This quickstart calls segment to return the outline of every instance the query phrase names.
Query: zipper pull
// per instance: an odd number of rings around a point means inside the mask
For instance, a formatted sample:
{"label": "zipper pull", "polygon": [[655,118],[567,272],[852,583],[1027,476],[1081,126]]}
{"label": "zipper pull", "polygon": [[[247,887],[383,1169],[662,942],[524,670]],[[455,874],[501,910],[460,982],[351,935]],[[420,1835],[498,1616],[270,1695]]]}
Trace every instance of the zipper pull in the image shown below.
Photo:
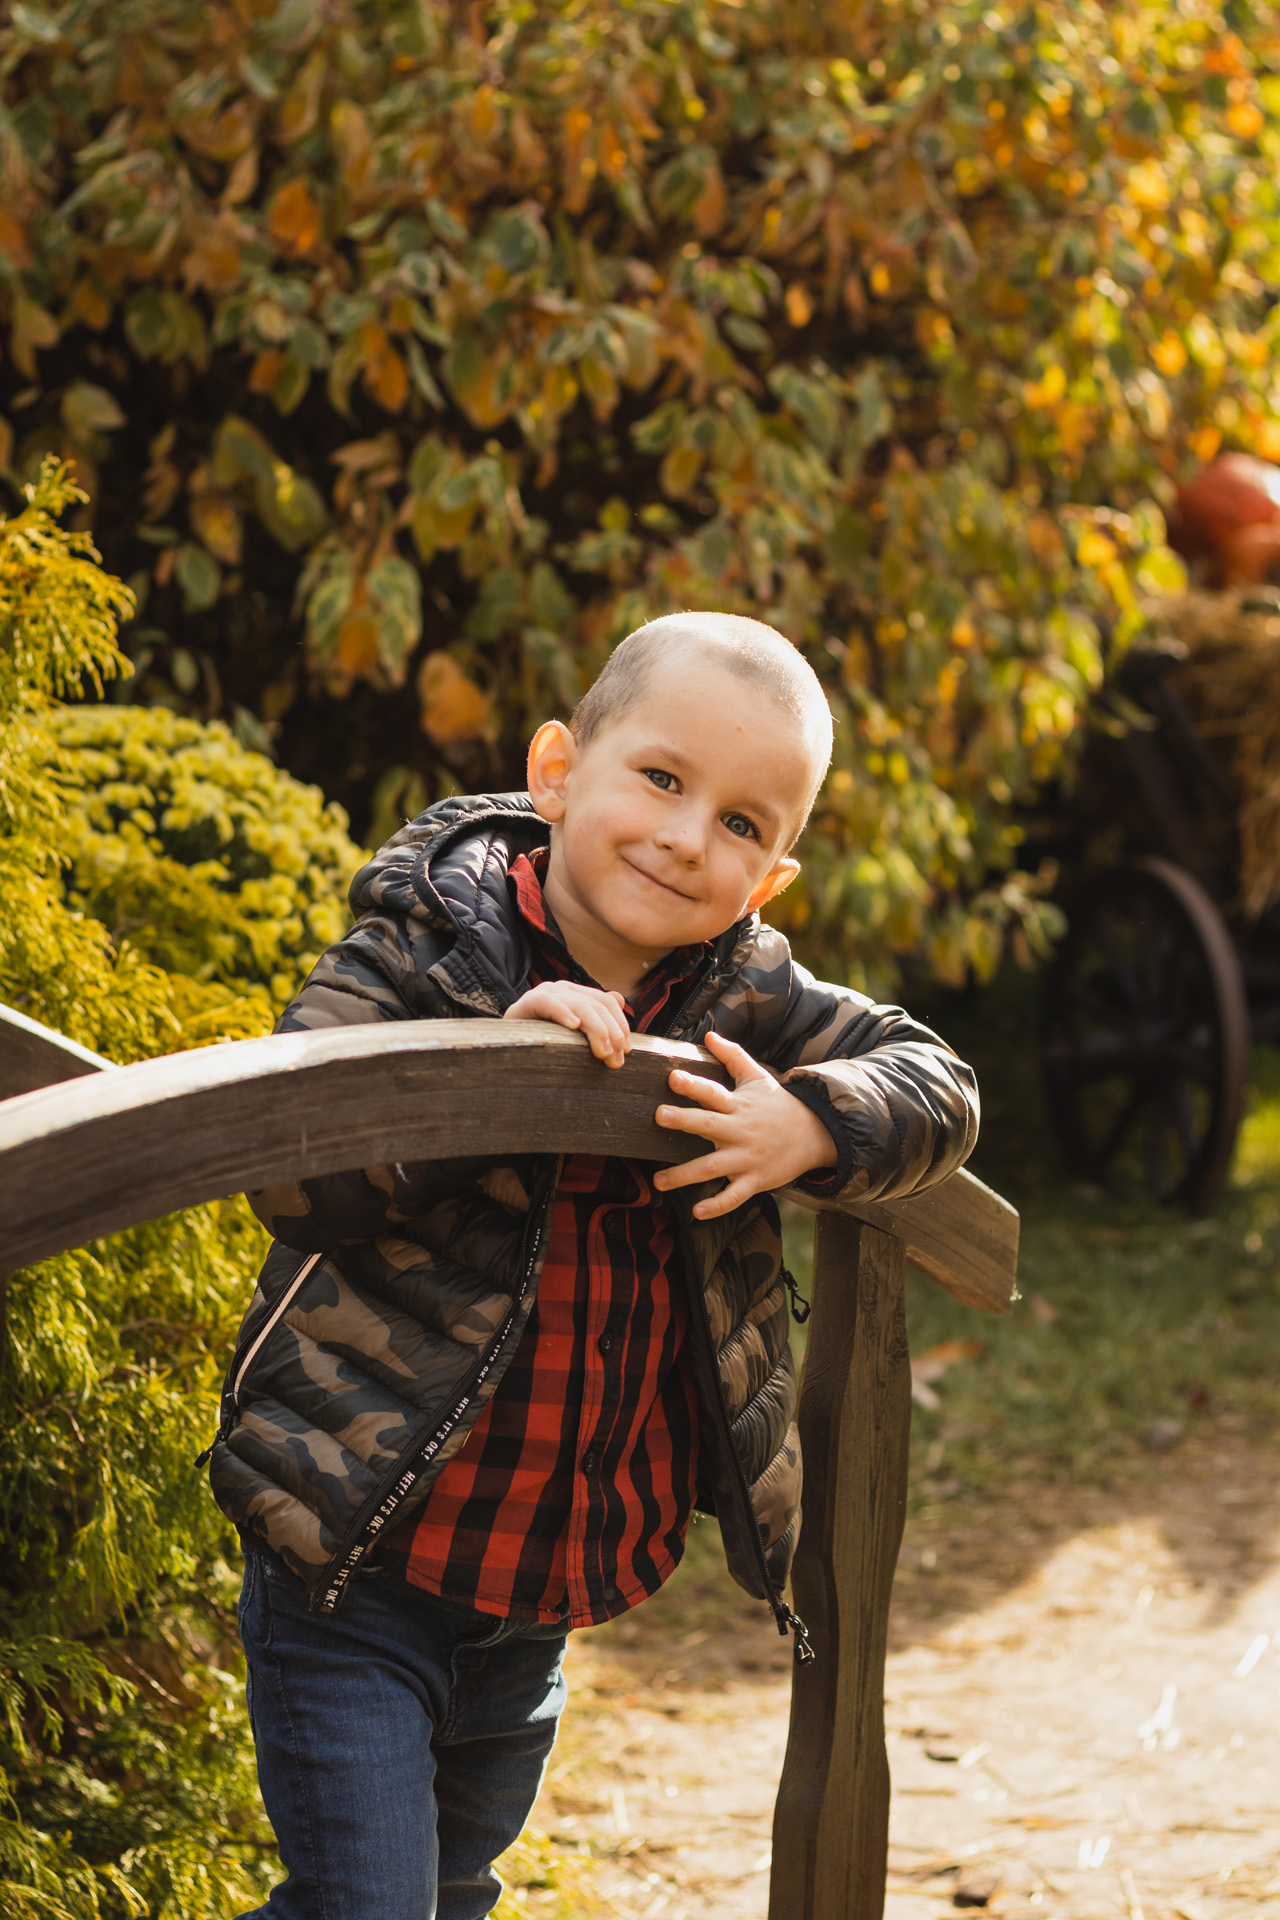
{"label": "zipper pull", "polygon": [[217,1444],[227,1440],[235,1424],[238,1409],[234,1409],[220,1422],[213,1441],[195,1457],[194,1466],[196,1470],[203,1469],[208,1463]]}
{"label": "zipper pull", "polygon": [[795,1633],[795,1659],[797,1664],[804,1664],[816,1660],[816,1654],[810,1642],[807,1626],[791,1609],[786,1603],[780,1601],[775,1604],[774,1610],[780,1636],[785,1638],[789,1629]]}
{"label": "zipper pull", "polygon": [[780,1276],[789,1295],[791,1316],[797,1324],[804,1324],[811,1315],[811,1303],[800,1295],[797,1283],[787,1268],[783,1265],[780,1269]]}

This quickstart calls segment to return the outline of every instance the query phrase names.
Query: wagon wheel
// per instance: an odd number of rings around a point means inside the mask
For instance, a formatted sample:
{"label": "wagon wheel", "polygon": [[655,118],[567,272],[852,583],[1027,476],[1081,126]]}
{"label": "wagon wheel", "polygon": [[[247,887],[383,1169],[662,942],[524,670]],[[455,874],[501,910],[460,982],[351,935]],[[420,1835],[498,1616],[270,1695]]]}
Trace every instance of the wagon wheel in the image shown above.
{"label": "wagon wheel", "polygon": [[1163,860],[1146,859],[1102,873],[1079,899],[1047,980],[1044,1056],[1051,1113],[1071,1163],[1083,1176],[1123,1188],[1144,1187],[1154,1198],[1202,1210],[1210,1204],[1225,1178],[1242,1110],[1250,1034],[1241,966],[1219,911],[1203,888],[1185,871]]}

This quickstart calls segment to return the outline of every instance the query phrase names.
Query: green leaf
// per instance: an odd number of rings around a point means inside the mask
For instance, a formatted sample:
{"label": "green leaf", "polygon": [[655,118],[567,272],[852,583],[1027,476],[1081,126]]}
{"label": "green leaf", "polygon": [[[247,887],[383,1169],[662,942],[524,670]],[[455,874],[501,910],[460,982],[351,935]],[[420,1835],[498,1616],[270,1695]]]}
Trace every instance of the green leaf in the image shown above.
{"label": "green leaf", "polygon": [[681,400],[671,400],[664,403],[652,413],[632,425],[632,437],[640,451],[648,453],[662,452],[672,444],[684,420],[687,409]]}
{"label": "green leaf", "polygon": [[308,639],[319,656],[323,657],[331,651],[342,623],[350,607],[354,585],[354,566],[351,556],[343,549],[337,549],[324,556],[318,579],[307,600],[306,620]]}
{"label": "green leaf", "polygon": [[547,249],[547,239],[541,221],[532,209],[521,207],[500,215],[491,223],[486,238],[502,267],[511,274],[526,272],[536,264]]}
{"label": "green leaf", "polygon": [[402,557],[394,555],[381,560],[370,572],[366,583],[377,620],[379,660],[392,686],[402,685],[408,660],[421,636],[422,627],[420,578],[416,569]]}
{"label": "green leaf", "polygon": [[174,572],[181,590],[186,611],[194,613],[206,610],[217,600],[221,586],[221,572],[217,563],[204,547],[193,542],[184,542],[177,550],[174,563]]}
{"label": "green leaf", "polygon": [[554,634],[563,634],[569,630],[575,617],[576,608],[574,600],[563,584],[557,571],[549,562],[538,561],[530,573],[528,601],[530,615],[538,626]]}
{"label": "green leaf", "polygon": [[73,439],[83,443],[95,432],[111,431],[125,425],[125,415],[112,395],[101,387],[83,381],[74,383],[64,393],[61,404],[62,419]]}

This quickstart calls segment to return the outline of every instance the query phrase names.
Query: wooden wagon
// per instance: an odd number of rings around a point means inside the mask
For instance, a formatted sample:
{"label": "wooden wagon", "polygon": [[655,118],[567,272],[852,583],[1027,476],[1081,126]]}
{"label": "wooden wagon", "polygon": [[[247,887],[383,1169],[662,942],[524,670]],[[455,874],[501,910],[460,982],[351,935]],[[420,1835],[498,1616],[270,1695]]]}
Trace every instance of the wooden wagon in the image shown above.
{"label": "wooden wagon", "polygon": [[[1230,621],[1243,631],[1252,616],[1266,623],[1265,641],[1280,656],[1280,597],[1228,606],[1221,596],[1199,596],[1171,605],[1168,642],[1133,648],[1100,701],[1074,791],[1027,820],[1036,857],[1051,852],[1061,863],[1069,927],[1046,979],[1042,1047],[1050,1111],[1070,1165],[1083,1177],[1204,1210],[1226,1178],[1243,1109],[1250,1041],[1280,1039],[1280,903],[1252,904],[1242,826],[1250,818],[1229,738],[1263,716],[1222,712],[1233,703],[1213,677],[1231,648]],[[1218,625],[1217,654],[1192,657],[1177,637],[1178,623]]]}
{"label": "wooden wagon", "polygon": [[[723,1069],[700,1049],[638,1038],[623,1070],[603,1073],[580,1038],[539,1022],[417,1021],[235,1042],[119,1068],[9,1010],[0,1009],[0,1273],[162,1214],[261,1184],[333,1173],[355,1164],[482,1153],[606,1151],[649,1162],[671,1162],[705,1150],[699,1142],[658,1128],[652,1117],[677,1063],[724,1079]],[[883,1685],[891,1588],[905,1514],[911,1391],[903,1264],[911,1263],[971,1308],[1004,1314],[1014,1301],[1019,1216],[997,1195],[963,1171],[919,1197],[817,1210],[813,1307],[799,1418],[805,1461],[805,1514],[793,1576],[793,1598],[816,1658],[794,1666],[791,1728],[775,1814],[770,1920],[877,1920],[883,1914],[890,1787],[884,1736]]]}

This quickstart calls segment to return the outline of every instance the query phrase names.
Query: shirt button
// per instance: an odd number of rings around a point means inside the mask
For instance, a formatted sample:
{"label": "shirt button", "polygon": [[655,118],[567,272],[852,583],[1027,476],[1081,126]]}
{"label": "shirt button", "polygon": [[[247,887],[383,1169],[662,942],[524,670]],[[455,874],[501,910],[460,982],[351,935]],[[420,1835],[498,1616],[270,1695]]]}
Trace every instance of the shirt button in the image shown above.
{"label": "shirt button", "polygon": [[581,1463],[584,1474],[591,1475],[595,1473],[598,1464],[597,1455],[593,1452],[588,1452],[583,1458]]}
{"label": "shirt button", "polygon": [[613,1344],[612,1336],[606,1333],[600,1336],[598,1343],[598,1349],[601,1354],[607,1354],[611,1351]]}
{"label": "shirt button", "polygon": [[623,1230],[622,1216],[617,1210],[610,1210],[605,1214],[603,1224],[606,1235],[620,1235]]}

